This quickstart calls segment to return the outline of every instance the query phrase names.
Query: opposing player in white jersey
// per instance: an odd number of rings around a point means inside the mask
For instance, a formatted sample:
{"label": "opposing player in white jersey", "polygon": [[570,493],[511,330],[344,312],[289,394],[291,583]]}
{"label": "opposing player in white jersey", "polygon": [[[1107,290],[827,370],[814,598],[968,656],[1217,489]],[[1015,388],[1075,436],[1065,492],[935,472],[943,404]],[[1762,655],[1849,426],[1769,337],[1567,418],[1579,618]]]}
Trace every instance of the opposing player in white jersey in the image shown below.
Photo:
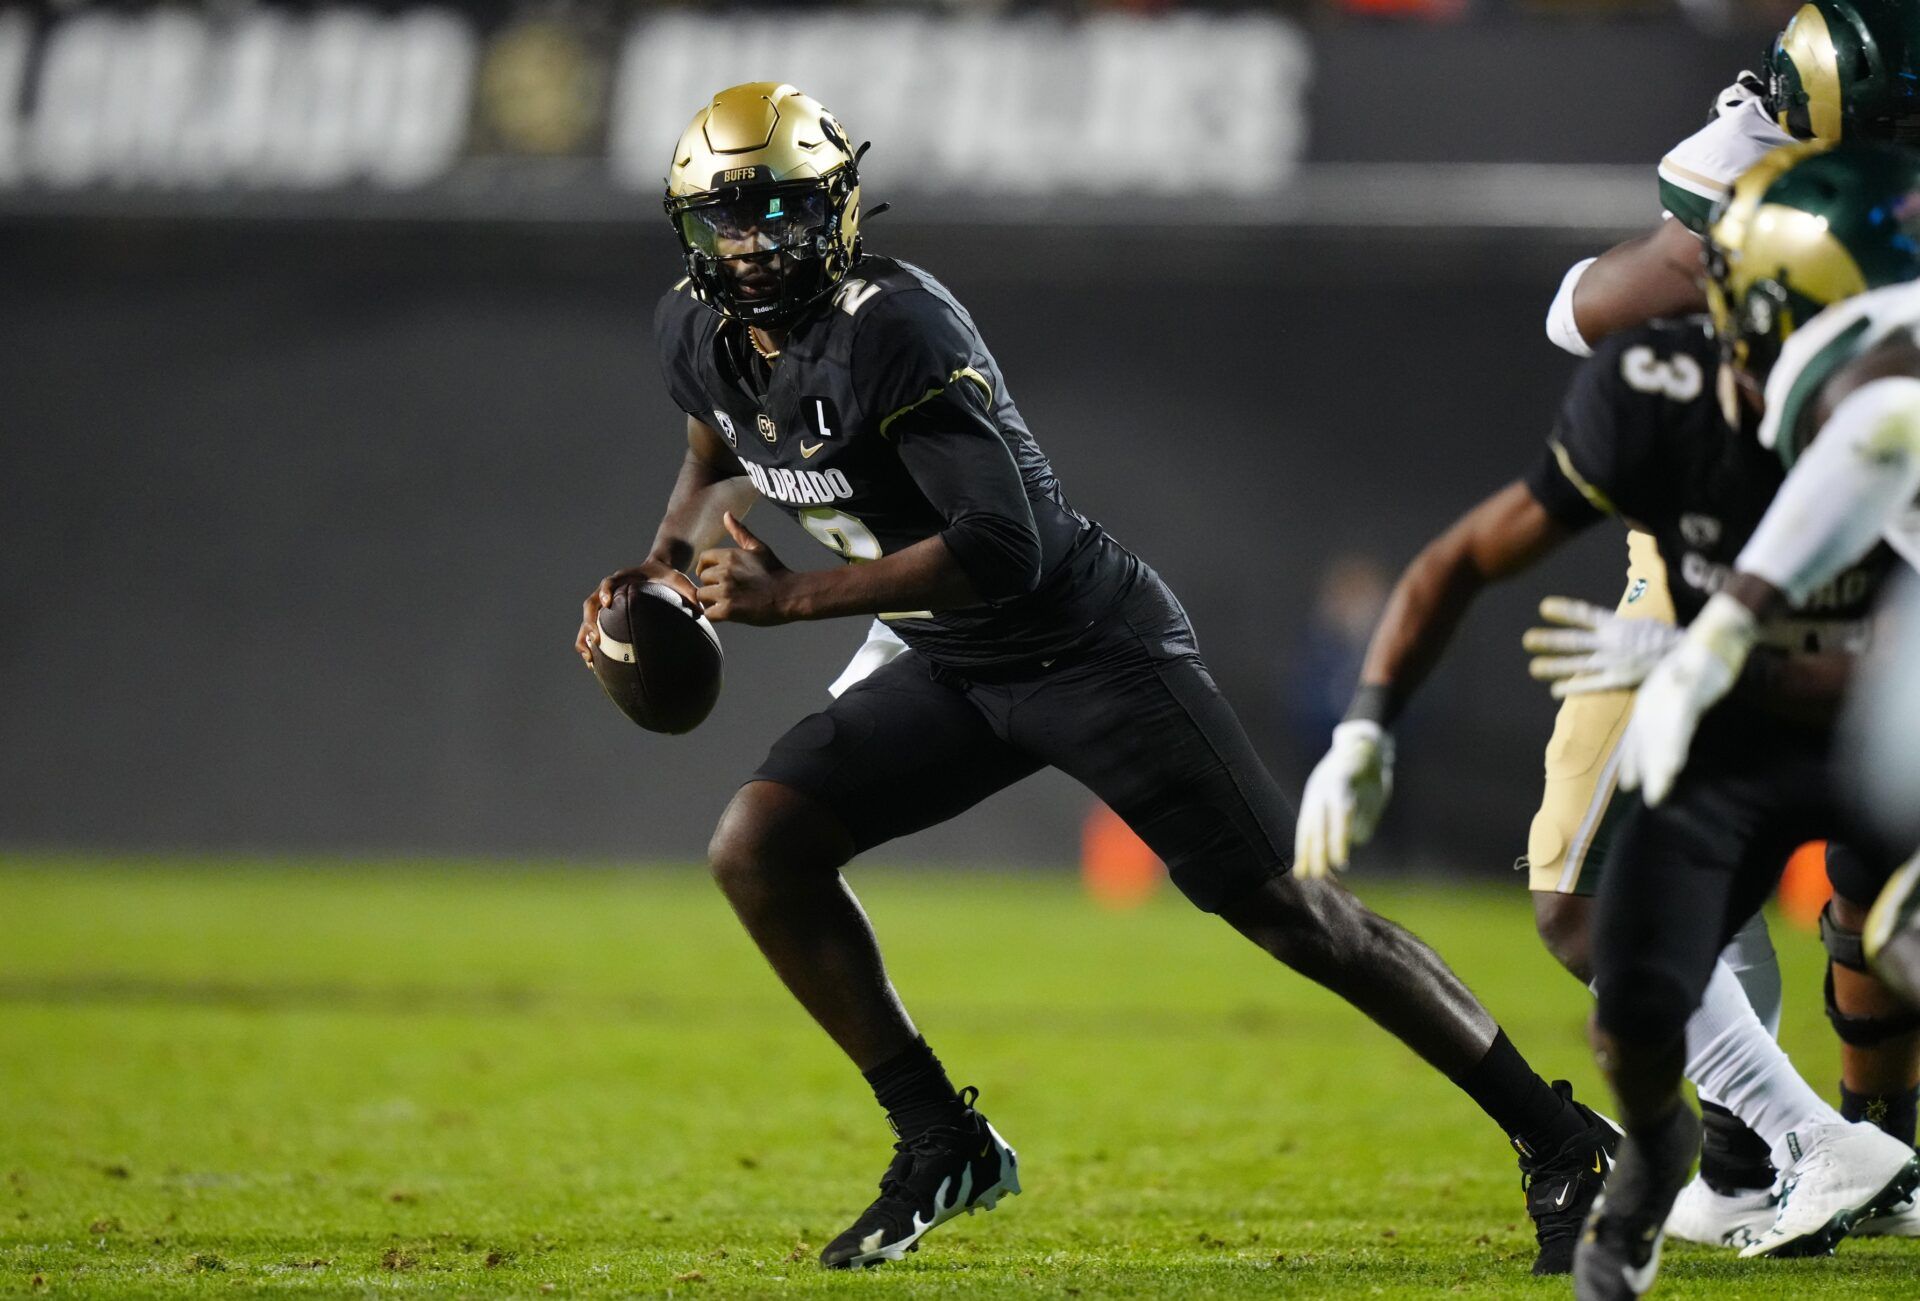
{"label": "opposing player in white jersey", "polygon": [[[1852,781],[1859,786],[1866,812],[1882,835],[1895,844],[1920,844],[1920,579],[1910,575],[1891,601],[1875,650],[1860,677],[1846,726],[1846,756]],[[1897,871],[1872,907],[1863,936],[1863,955],[1873,970],[1910,1004],[1920,1008],[1920,854]]]}
{"label": "opposing player in white jersey", "polygon": [[[1700,1128],[1679,1091],[1683,1022],[1698,1004],[1719,947],[1772,890],[1787,846],[1808,839],[1844,839],[1856,851],[1865,888],[1839,892],[1869,902],[1898,859],[1847,815],[1836,778],[1836,729],[1831,719],[1768,718],[1727,697],[1761,641],[1792,644],[1874,603],[1889,559],[1862,566],[1877,537],[1873,526],[1835,520],[1810,544],[1805,513],[1794,519],[1785,485],[1715,592],[1640,687],[1620,750],[1620,785],[1644,790],[1626,816],[1595,915],[1596,1055],[1613,1088],[1628,1136],[1605,1198],[1590,1221],[1575,1262],[1577,1297],[1635,1297],[1649,1288],[1658,1263],[1659,1232],[1690,1167]],[[1742,178],[1711,224],[1706,256],[1714,330],[1743,401],[1764,390],[1759,440],[1791,462],[1817,431],[1846,466],[1902,442],[1895,430],[1920,423],[1920,288],[1908,283],[1920,276],[1920,153],[1889,144],[1828,145],[1819,142],[1779,150]],[[1813,1206],[1789,1177],[1775,1224],[1743,1255],[1827,1252],[1862,1220],[1891,1210],[1920,1187],[1920,1161],[1907,1143],[1882,1133],[1879,1144],[1819,1162],[1854,1184],[1851,1197]],[[1825,937],[1834,962],[1828,997],[1836,1028],[1848,1045],[1878,1044],[1877,1065],[1910,1089],[1920,1068],[1920,1019],[1866,972],[1858,934],[1865,907],[1852,916],[1829,910]],[[1860,476],[1910,500],[1920,473]],[[1674,781],[1696,729],[1699,755],[1682,780]],[[1793,1151],[1797,1169],[1817,1159]]]}
{"label": "opposing player in white jersey", "polygon": [[1659,195],[1667,218],[1651,231],[1570,267],[1548,313],[1548,334],[1561,348],[1582,356],[1608,335],[1656,319],[1699,313],[1707,309],[1699,268],[1699,241],[1713,206],[1728,196],[1736,179],[1773,149],[1798,141],[1878,138],[1920,142],[1920,18],[1910,0],[1813,0],[1801,7],[1771,45],[1763,77],[1745,71],[1716,98],[1708,124],[1671,149],[1659,164]]}

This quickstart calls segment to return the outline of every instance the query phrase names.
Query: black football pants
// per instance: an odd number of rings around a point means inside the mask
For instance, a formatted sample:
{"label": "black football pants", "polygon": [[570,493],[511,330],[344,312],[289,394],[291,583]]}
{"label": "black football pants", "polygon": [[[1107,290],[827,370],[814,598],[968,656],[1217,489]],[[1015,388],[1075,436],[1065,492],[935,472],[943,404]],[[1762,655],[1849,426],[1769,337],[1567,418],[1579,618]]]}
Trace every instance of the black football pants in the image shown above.
{"label": "black football pants", "polygon": [[1198,653],[1185,612],[1151,571],[1087,644],[1052,661],[961,673],[911,652],[901,655],[782,736],[753,777],[796,788],[828,807],[847,828],[859,852],[948,819],[1047,765],[1076,778],[1109,805],[1166,862],[1173,882],[1201,909],[1219,912],[1290,866],[1294,810],[1257,756]]}
{"label": "black football pants", "polygon": [[[1649,809],[1634,795],[1615,839],[1600,887],[1594,927],[1594,963],[1598,1023],[1621,1041],[1654,1044],[1676,1041],[1699,1004],[1718,954],[1773,890],[1792,851],[1807,841],[1848,838],[1853,829],[1833,791],[1831,734],[1771,720],[1733,702],[1711,711],[1703,720],[1685,769],[1662,805]],[[1895,865],[1854,836],[1856,872],[1884,880]]]}

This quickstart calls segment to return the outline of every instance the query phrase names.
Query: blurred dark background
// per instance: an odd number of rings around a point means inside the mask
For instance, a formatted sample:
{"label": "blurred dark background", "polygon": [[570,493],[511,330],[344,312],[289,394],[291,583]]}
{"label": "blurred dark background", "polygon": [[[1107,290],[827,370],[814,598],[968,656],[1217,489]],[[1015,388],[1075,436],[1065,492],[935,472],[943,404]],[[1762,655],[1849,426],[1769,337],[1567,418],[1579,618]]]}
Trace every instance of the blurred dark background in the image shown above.
{"label": "blurred dark background", "polygon": [[[1380,589],[1426,537],[1533,457],[1573,364],[1543,338],[1541,318],[1567,264],[1659,219],[1653,165],[1762,46],[1778,11],[1701,6],[1355,1],[1297,6],[991,6],[751,10],[582,4],[335,10],[320,6],[0,5],[0,847],[446,852],[628,859],[697,856],[715,815],[776,734],[812,707],[864,634],[859,622],[724,631],[728,685],[711,721],[683,739],[641,734],[608,706],[570,648],[580,599],[601,575],[642,555],[678,463],[680,422],[658,381],[649,314],[678,264],[645,167],[711,88],[752,75],[796,81],[872,140],[867,199],[896,203],[869,231],[870,247],[926,265],[968,303],[1076,504],[1157,566],[1187,603],[1216,672],[1284,782],[1296,790],[1339,708]],[[1526,679],[1517,640],[1534,600],[1553,590],[1612,600],[1625,548],[1608,532],[1485,602],[1405,726],[1399,787],[1378,861],[1499,872],[1523,849],[1552,703]],[[1049,774],[885,855],[936,862],[1070,862],[1088,797]],[[826,558],[768,507],[753,520],[791,563]],[[982,65],[981,49],[1038,51],[1039,70]]]}

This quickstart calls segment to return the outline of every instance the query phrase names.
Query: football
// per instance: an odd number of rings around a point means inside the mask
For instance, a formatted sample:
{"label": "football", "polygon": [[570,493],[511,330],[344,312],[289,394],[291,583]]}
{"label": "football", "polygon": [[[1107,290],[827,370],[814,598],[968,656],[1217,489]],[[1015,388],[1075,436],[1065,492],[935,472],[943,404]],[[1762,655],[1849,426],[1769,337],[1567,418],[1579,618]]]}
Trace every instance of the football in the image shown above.
{"label": "football", "polygon": [[634,723],[655,733],[682,734],[698,726],[712,710],[721,689],[723,656],[716,632],[699,608],[666,584],[651,582],[623,586],[599,616],[600,638],[593,651],[593,671],[608,696]]}

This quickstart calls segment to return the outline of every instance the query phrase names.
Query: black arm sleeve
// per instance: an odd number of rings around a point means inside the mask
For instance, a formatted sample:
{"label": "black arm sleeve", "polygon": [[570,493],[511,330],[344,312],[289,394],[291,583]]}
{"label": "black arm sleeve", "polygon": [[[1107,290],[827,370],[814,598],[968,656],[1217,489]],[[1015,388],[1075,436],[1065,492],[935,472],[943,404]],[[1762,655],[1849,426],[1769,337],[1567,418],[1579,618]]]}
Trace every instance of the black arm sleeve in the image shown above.
{"label": "black arm sleeve", "polygon": [[1551,436],[1522,477],[1531,493],[1555,521],[1570,528],[1583,528],[1609,516],[1636,518],[1646,508],[1660,417],[1657,399],[1629,385],[1623,375],[1632,349],[1647,350],[1638,330],[1611,338],[1576,373],[1563,400]]}
{"label": "black arm sleeve", "polygon": [[984,381],[967,374],[952,380],[937,393],[894,417],[886,432],[896,443],[901,461],[925,497],[948,523],[940,535],[981,597],[995,603],[1033,591],[1041,576],[1042,546],[1018,464],[992,417]]}

